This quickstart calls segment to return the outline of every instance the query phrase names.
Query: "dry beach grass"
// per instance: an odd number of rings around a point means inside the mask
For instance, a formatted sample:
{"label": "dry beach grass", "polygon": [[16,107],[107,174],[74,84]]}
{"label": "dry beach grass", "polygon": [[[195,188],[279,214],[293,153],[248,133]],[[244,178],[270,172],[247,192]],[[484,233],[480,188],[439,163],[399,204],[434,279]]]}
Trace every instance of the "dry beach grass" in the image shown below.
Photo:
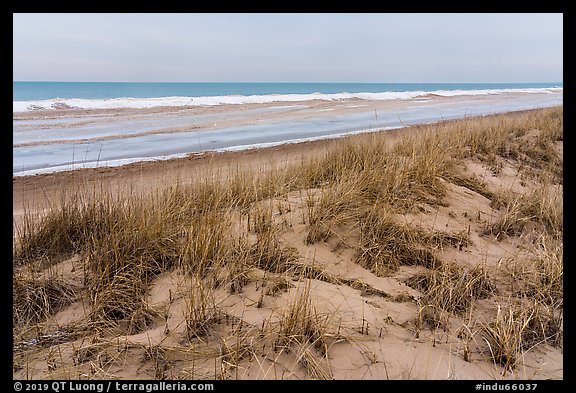
{"label": "dry beach grass", "polygon": [[[100,175],[96,170],[79,171],[71,184],[56,191],[55,174],[14,180],[14,191],[23,207],[15,210],[13,261],[13,377],[20,379],[563,379],[563,107],[559,107],[421,125],[390,132],[379,132],[284,148],[216,156],[187,172],[186,160],[153,164],[160,173],[179,161],[178,175],[166,175],[161,184],[145,178],[147,172],[132,172],[137,181],[120,188],[113,178],[131,172],[120,167]],[[25,195],[43,195],[49,182],[54,187],[42,203],[26,199]],[[220,156],[227,166],[217,164]]]}

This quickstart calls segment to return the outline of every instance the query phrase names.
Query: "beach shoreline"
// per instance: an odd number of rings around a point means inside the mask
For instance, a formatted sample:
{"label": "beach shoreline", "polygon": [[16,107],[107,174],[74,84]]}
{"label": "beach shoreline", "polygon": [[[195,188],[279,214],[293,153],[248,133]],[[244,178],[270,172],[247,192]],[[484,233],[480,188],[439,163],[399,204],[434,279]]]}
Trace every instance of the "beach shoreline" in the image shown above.
{"label": "beach shoreline", "polygon": [[[327,138],[318,140],[293,143],[285,143],[270,147],[244,149],[236,151],[206,152],[189,154],[185,156],[165,159],[140,161],[118,166],[103,166],[92,168],[84,168],[23,176],[13,176],[13,217],[14,225],[20,224],[26,210],[45,207],[57,199],[58,195],[79,187],[85,188],[105,185],[115,192],[122,192],[130,189],[138,192],[155,190],[170,187],[177,182],[196,180],[208,172],[221,174],[241,170],[267,170],[297,163],[302,160],[321,156],[339,141],[345,141],[355,135],[334,139]],[[392,139],[400,137],[411,130],[417,129],[418,125],[395,129],[369,132],[376,134],[384,132]],[[503,115],[510,116],[519,116],[524,113],[538,111],[534,109],[508,112],[468,118],[472,121],[476,118],[491,117]],[[437,122],[442,124],[459,121],[456,119]]]}
{"label": "beach shoreline", "polygon": [[319,139],[337,138],[350,134],[471,116],[557,105],[562,95],[542,93],[507,93],[494,95],[444,97],[432,96],[415,100],[363,100],[358,98],[341,100],[315,100],[298,102],[222,105],[199,107],[162,107],[142,109],[59,109],[15,113],[13,119],[14,130],[13,135],[13,173],[18,176],[47,172],[53,172],[80,167],[119,166],[132,162],[173,158],[201,152],[239,150]]}

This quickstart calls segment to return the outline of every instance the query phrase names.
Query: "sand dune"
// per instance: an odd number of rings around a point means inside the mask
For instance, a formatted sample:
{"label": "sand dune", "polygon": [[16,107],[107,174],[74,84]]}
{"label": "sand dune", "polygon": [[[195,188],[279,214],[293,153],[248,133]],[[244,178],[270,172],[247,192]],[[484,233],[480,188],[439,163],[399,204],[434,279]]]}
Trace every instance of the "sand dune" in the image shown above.
{"label": "sand dune", "polygon": [[238,152],[214,153],[180,159],[13,178],[14,254],[13,376],[17,379],[390,379],[563,379],[563,272],[562,235],[563,111],[561,107],[446,122],[379,133]]}

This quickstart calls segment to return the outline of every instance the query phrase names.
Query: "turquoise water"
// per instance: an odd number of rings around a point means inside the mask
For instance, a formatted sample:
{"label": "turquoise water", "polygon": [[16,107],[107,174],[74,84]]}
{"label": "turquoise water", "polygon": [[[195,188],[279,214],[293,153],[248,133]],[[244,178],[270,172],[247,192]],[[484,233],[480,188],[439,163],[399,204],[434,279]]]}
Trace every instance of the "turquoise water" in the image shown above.
{"label": "turquoise water", "polygon": [[423,91],[428,92],[447,90],[465,90],[547,88],[563,87],[563,82],[539,83],[195,83],[143,83],[121,82],[22,82],[14,81],[13,86],[13,101],[29,101],[48,100],[58,98],[69,99],[76,98],[94,100],[103,100],[115,98],[142,98],[230,96],[239,95],[243,96],[260,95],[310,94],[315,93],[329,94],[348,93],[373,93]]}

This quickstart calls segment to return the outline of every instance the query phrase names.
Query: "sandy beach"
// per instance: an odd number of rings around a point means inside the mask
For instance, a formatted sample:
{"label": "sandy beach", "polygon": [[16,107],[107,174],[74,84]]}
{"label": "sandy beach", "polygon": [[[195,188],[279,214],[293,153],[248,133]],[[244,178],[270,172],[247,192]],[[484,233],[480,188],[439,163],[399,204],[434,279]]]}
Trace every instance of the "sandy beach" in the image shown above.
{"label": "sandy beach", "polygon": [[[184,220],[185,212],[174,215],[183,222],[178,235],[170,230],[147,242],[165,239],[171,244],[183,244],[174,266],[142,275],[150,278],[134,298],[143,304],[122,315],[97,308],[104,298],[92,281],[97,272],[86,268],[107,253],[96,240],[100,235],[113,238],[116,228],[107,233],[90,233],[90,246],[62,255],[28,257],[15,247],[15,281],[27,296],[15,291],[13,301],[17,308],[34,290],[24,286],[32,280],[46,286],[58,283],[59,298],[68,300],[53,306],[39,319],[23,315],[14,328],[13,378],[50,379],[419,379],[534,380],[563,378],[562,299],[538,303],[539,319],[526,316],[531,331],[528,345],[501,349],[505,355],[495,357],[497,334],[509,334],[512,345],[514,331],[497,331],[510,315],[518,318],[523,302],[538,299],[527,276],[534,260],[562,261],[562,246],[552,217],[548,225],[511,215],[513,202],[538,195],[561,214],[563,145],[562,109],[552,108],[410,127],[331,140],[311,141],[238,151],[202,153],[180,158],[138,162],[116,167],[104,167],[13,177],[13,220],[16,245],[26,220],[62,208],[63,197],[91,205],[90,197],[131,195],[144,206],[152,199],[142,230],[165,230],[155,223],[157,209],[167,208],[163,191],[199,196],[202,184],[220,190],[219,182],[229,181],[222,192],[242,187],[256,190],[252,202],[235,202],[213,217],[228,229],[217,249],[228,250],[227,238],[234,244],[222,260],[210,259],[221,271],[210,270],[205,276],[191,274],[182,261],[197,258],[195,227],[203,225],[202,211]],[[283,108],[270,104],[193,108],[26,112],[13,115],[17,121],[44,121],[75,118],[57,125],[63,130],[95,121],[104,125],[110,119],[147,121],[155,116],[179,118],[193,113],[221,117],[223,122],[202,122],[191,128],[156,128],[144,132],[157,135],[278,122],[300,116],[311,120],[324,110],[335,116],[359,114],[365,101],[332,102],[314,101]],[[393,229],[395,239],[411,239],[408,246],[411,258],[407,263],[397,254],[369,254],[380,245],[364,243],[384,234],[369,231],[379,227]],[[252,256],[263,240],[287,257],[270,264]],[[394,171],[412,173],[410,180],[382,192],[392,180],[364,180],[364,175],[383,176]],[[436,304],[437,297],[450,298],[440,287],[467,294],[462,308]],[[503,149],[481,150],[483,130],[497,130]],[[437,157],[454,152],[433,134],[452,141],[473,140],[445,163]],[[360,172],[346,169],[339,178],[340,159],[364,154]],[[369,102],[370,110],[378,113],[405,108],[402,102]],[[465,104],[466,98],[429,97],[436,105],[445,102]],[[104,141],[119,136],[92,135],[73,143]],[[227,265],[221,261],[240,260],[239,250],[252,258],[244,265]],[[381,255],[400,261],[396,267],[379,267]],[[55,142],[44,141],[22,141],[23,146],[44,146]],[[210,191],[214,206],[226,198],[217,191]],[[451,280],[452,274],[468,282],[463,288]],[[430,180],[424,180],[424,171],[437,170]],[[402,164],[385,157],[393,150]],[[26,322],[37,327],[35,331],[17,326]],[[543,149],[535,162],[530,149]],[[124,212],[111,218],[121,225]],[[206,302],[202,310],[195,308],[199,298]],[[422,248],[430,249],[430,258],[420,253]],[[431,105],[425,99],[412,107]],[[503,220],[514,221],[505,231]],[[534,333],[546,325],[544,336]],[[542,135],[554,135],[548,144]],[[416,262],[422,258],[440,262]],[[267,185],[276,191],[262,192]],[[165,219],[167,210],[157,210]]]}

